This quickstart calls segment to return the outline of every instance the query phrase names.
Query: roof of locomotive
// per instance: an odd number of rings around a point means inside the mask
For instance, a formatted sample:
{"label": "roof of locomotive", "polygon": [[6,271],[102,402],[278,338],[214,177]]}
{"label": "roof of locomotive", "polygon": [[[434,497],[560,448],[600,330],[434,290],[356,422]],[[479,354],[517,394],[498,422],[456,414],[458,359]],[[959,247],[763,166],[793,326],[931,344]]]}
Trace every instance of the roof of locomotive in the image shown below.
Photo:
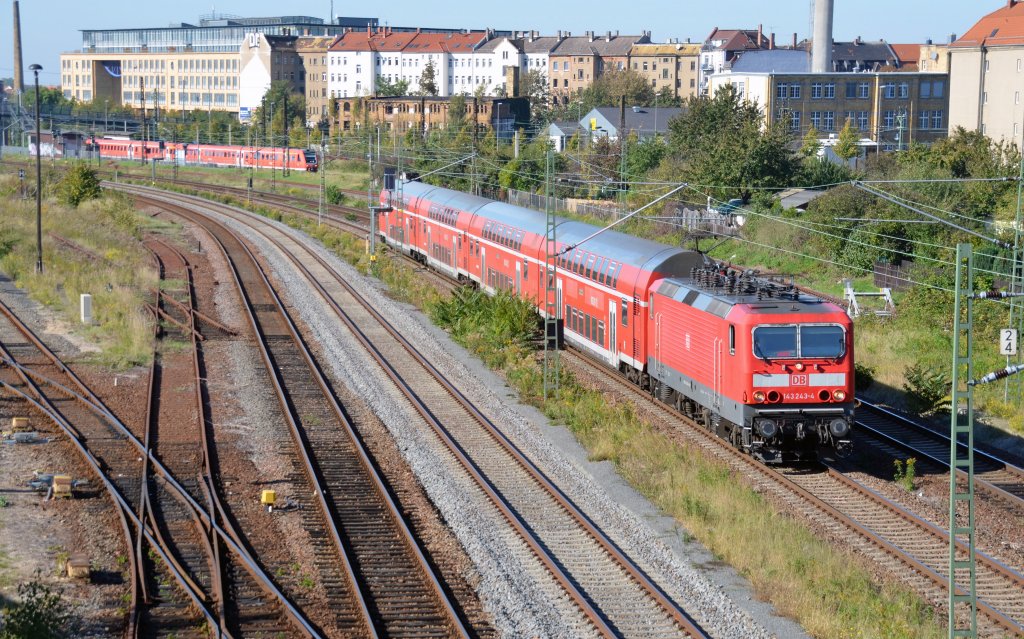
{"label": "roof of locomotive", "polygon": [[832,303],[771,280],[760,280],[751,287],[732,289],[720,282],[702,283],[690,277],[684,278],[664,278],[656,289],[656,293],[725,319],[734,307],[741,305],[748,314],[790,315],[831,313],[829,312],[845,313],[841,308]]}
{"label": "roof of locomotive", "polygon": [[[546,215],[538,211],[453,190],[413,181],[403,184],[403,197],[425,197],[435,203],[473,213],[484,217],[542,237],[546,234]],[[612,258],[618,261],[640,267],[655,267],[677,254],[690,252],[679,248],[615,231],[606,231],[587,241],[579,249]],[[556,216],[556,236],[558,244],[564,248],[575,244],[596,232],[599,228],[592,225]],[[652,258],[657,258],[656,263],[651,263]]]}

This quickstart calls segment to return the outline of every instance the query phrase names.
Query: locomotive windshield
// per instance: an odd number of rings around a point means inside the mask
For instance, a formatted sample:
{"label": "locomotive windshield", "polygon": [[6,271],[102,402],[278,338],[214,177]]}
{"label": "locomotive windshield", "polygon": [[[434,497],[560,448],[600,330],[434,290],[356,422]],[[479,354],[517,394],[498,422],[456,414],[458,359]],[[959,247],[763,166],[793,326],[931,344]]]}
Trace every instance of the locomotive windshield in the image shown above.
{"label": "locomotive windshield", "polygon": [[756,357],[768,360],[773,359],[800,358],[839,358],[845,351],[845,330],[839,325],[764,325],[756,327],[753,331],[753,352]]}
{"label": "locomotive windshield", "polygon": [[316,152],[307,150],[303,152],[305,161],[309,163],[315,163],[317,160]]}

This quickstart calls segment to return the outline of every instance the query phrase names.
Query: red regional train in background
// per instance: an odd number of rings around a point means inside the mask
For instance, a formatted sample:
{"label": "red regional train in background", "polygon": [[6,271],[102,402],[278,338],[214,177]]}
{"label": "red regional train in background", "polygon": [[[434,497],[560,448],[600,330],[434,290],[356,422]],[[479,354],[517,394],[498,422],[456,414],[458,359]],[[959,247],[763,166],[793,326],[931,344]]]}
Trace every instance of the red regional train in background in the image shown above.
{"label": "red regional train in background", "polygon": [[101,158],[133,160],[153,160],[165,162],[176,162],[180,165],[197,165],[245,168],[286,168],[294,170],[316,172],[318,168],[318,160],[315,151],[294,148],[221,145],[167,142],[162,140],[143,141],[126,138],[88,138],[87,144],[95,147]]}
{"label": "red regional train in background", "polygon": [[[845,454],[850,448],[854,404],[853,323],[841,307],[799,292],[794,286],[718,265],[704,255],[609,230],[583,242],[599,229],[589,224],[558,218],[556,230],[558,253],[556,282],[558,317],[564,340],[613,367],[660,400],[694,418],[721,437],[765,463],[785,463],[816,459],[820,449]],[[473,283],[492,293],[505,289],[531,302],[543,316],[546,219],[544,213],[414,181],[380,194],[381,203],[393,207],[377,219],[377,231],[384,242],[455,279]]]}

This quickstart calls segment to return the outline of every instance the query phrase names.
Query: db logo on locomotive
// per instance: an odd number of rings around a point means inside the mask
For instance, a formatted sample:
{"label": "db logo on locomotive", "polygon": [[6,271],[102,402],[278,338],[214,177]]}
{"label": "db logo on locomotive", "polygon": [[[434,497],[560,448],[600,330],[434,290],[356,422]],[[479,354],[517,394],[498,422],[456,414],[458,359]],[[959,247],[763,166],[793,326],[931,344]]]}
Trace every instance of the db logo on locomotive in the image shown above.
{"label": "db logo on locomotive", "polygon": [[808,374],[791,374],[790,377],[790,386],[808,386]]}

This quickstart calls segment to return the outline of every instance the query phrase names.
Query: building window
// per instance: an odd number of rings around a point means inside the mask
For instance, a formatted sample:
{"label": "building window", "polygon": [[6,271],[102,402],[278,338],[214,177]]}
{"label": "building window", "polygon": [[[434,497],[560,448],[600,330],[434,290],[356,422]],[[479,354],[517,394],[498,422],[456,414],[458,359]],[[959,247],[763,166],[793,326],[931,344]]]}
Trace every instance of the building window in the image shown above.
{"label": "building window", "polygon": [[822,96],[822,83],[811,83],[811,99],[820,99]]}
{"label": "building window", "polygon": [[932,129],[943,129],[943,111],[939,110],[932,111]]}
{"label": "building window", "polygon": [[918,129],[928,129],[930,124],[930,111],[926,110],[919,111]]}
{"label": "building window", "polygon": [[883,125],[885,129],[891,129],[895,126],[896,116],[896,111],[892,110],[888,110],[884,112]]}
{"label": "building window", "polygon": [[662,74],[662,79],[668,79],[668,69],[663,69]]}
{"label": "building window", "polygon": [[931,82],[920,82],[919,94],[922,99],[926,99],[931,97]]}
{"label": "building window", "polygon": [[934,98],[942,98],[944,93],[944,80],[935,80],[932,85],[932,93]]}
{"label": "building window", "polygon": [[905,82],[899,84],[899,98],[909,98],[909,84]]}
{"label": "building window", "polygon": [[833,111],[825,111],[823,115],[823,119],[822,126],[824,131],[834,131],[835,125],[835,115]]}
{"label": "building window", "polygon": [[792,111],[789,113],[790,119],[790,128],[793,130],[800,130],[801,126],[801,111]]}
{"label": "building window", "polygon": [[858,114],[857,124],[859,129],[862,131],[867,131],[869,127],[869,111],[859,111]]}
{"label": "building window", "polygon": [[896,87],[895,83],[887,83],[883,85],[883,93],[885,98],[891,99],[896,97]]}
{"label": "building window", "polygon": [[788,83],[779,83],[776,88],[776,97],[779,99],[785,99],[788,97],[789,87]]}
{"label": "building window", "polygon": [[645,60],[642,64],[642,70],[644,71],[648,71],[648,62],[646,61]]}
{"label": "building window", "polygon": [[822,115],[820,111],[811,111],[811,125],[815,128],[821,130],[821,115]]}
{"label": "building window", "polygon": [[825,99],[835,99],[835,83],[826,83],[824,86],[824,95]]}
{"label": "building window", "polygon": [[796,83],[790,85],[790,99],[801,99],[801,85]]}
{"label": "building window", "polygon": [[845,97],[849,99],[856,98],[857,96],[857,82],[845,82]]}

